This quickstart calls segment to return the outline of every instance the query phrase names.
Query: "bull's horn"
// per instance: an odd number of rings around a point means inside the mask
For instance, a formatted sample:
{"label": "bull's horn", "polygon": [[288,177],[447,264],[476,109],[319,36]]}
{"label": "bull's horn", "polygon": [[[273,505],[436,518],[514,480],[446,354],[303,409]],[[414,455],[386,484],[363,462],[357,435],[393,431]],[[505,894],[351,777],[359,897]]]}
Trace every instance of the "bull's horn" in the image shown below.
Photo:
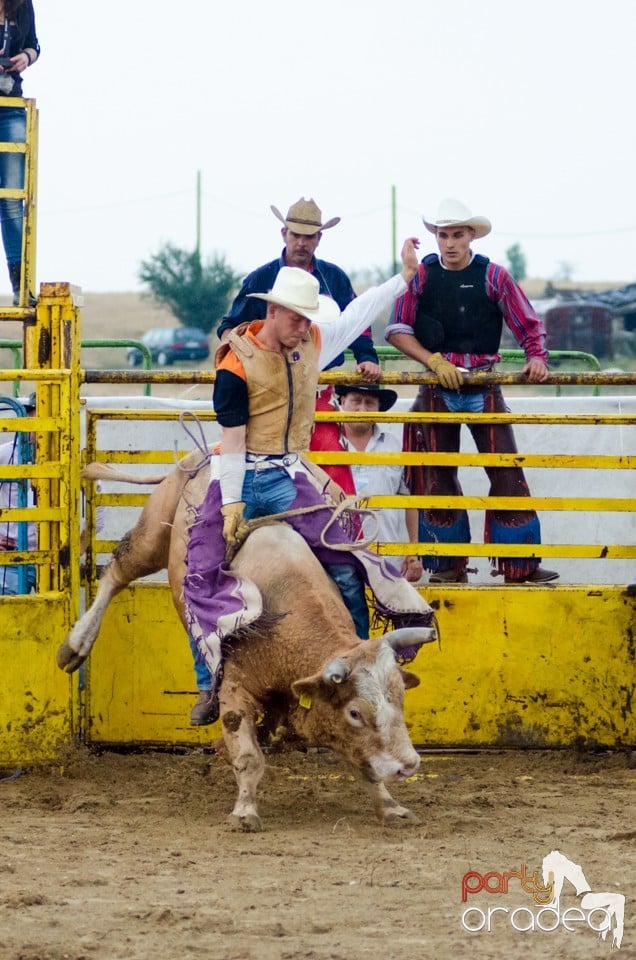
{"label": "bull's horn", "polygon": [[349,676],[349,669],[347,664],[341,657],[330,662],[324,669],[322,675],[323,681],[328,684],[341,684]]}
{"label": "bull's horn", "polygon": [[383,638],[391,647],[396,652],[407,647],[414,647],[418,649],[425,643],[433,642],[436,638],[437,634],[433,628],[423,627],[406,627],[391,631],[385,634]]}

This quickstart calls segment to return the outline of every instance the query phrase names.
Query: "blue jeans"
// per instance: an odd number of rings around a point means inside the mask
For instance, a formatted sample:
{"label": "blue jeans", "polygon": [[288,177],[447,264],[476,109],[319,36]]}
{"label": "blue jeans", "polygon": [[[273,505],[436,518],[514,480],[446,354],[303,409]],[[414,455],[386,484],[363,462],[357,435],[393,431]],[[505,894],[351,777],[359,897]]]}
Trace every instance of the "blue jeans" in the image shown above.
{"label": "blue jeans", "polygon": [[[3,242],[7,263],[19,263],[22,259],[23,218],[23,200],[5,199],[0,202],[0,222]],[[0,142],[24,143],[26,138],[26,111],[21,108],[0,108]],[[25,158],[23,153],[0,153],[0,187],[10,189],[20,189],[24,188]]]}
{"label": "blue jeans", "polygon": [[212,688],[212,680],[210,672],[206,664],[198,650],[198,648],[190,633],[188,633],[188,637],[191,651],[193,657],[196,686],[198,691],[210,691]]}
{"label": "blue jeans", "polygon": [[461,394],[457,391],[453,391],[440,388],[445,405],[450,412],[457,412],[480,413],[484,412],[485,399],[487,391]]}
{"label": "blue jeans", "polygon": [[[27,594],[34,590],[36,582],[36,569],[35,565],[14,565],[8,566],[0,565],[0,595],[12,595]],[[24,575],[24,589],[20,589],[19,574],[21,568]]]}
{"label": "blue jeans", "polygon": [[[296,498],[296,490],[293,480],[282,467],[270,467],[266,469],[256,469],[246,471],[242,492],[242,496],[246,505],[244,515],[247,520],[255,517],[281,513],[289,509]],[[356,567],[350,564],[327,564],[327,571],[336,584],[353,619],[357,635],[362,639],[369,639],[369,616],[364,582]]]}

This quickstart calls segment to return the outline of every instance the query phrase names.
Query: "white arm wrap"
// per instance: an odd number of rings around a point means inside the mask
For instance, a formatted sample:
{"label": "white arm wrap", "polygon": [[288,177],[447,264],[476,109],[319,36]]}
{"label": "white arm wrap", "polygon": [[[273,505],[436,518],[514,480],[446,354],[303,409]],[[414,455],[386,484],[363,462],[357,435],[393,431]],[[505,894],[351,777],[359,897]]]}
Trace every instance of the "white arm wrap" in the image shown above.
{"label": "white arm wrap", "polygon": [[246,470],[245,455],[242,453],[229,453],[220,455],[220,480],[222,503],[224,505],[242,500],[242,491],[244,478]]}

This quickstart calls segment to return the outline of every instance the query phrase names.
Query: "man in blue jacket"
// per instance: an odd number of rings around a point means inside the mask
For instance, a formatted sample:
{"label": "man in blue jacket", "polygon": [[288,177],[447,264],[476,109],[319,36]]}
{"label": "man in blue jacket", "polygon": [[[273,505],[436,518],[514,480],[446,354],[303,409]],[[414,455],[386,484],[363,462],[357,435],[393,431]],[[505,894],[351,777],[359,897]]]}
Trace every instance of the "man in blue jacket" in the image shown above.
{"label": "man in blue jacket", "polygon": [[[262,294],[271,290],[280,269],[285,266],[301,268],[313,274],[319,283],[320,294],[333,297],[342,312],[355,296],[351,283],[346,273],[337,265],[316,258],[315,254],[324,230],[332,228],[340,222],[340,217],[333,217],[323,224],[321,211],[313,200],[301,198],[290,207],[285,218],[275,206],[271,207],[273,214],[284,224],[281,233],[285,245],[280,257],[257,268],[246,277],[226,316],[222,319],[217,330],[219,339],[224,340],[230,331],[240,324],[265,318],[265,302],[249,295],[257,293]],[[378,382],[380,375],[380,368],[370,331],[366,330],[349,345],[356,360],[356,369],[367,382]],[[340,354],[331,364],[330,368],[344,364],[344,354]]]}

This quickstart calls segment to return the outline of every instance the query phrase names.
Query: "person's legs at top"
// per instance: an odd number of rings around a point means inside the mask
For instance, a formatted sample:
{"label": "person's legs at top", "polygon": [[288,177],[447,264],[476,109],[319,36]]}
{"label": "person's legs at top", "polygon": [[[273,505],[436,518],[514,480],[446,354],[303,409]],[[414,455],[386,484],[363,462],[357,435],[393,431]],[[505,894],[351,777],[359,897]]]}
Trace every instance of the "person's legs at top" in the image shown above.
{"label": "person's legs at top", "polygon": [[[17,305],[20,290],[23,232],[24,203],[19,199],[2,199],[0,203],[0,224],[4,249],[14,296],[14,305]],[[0,108],[0,142],[24,143],[26,136],[26,114],[23,108]],[[24,185],[25,167],[24,153],[0,153],[0,186],[5,189],[22,189]]]}

